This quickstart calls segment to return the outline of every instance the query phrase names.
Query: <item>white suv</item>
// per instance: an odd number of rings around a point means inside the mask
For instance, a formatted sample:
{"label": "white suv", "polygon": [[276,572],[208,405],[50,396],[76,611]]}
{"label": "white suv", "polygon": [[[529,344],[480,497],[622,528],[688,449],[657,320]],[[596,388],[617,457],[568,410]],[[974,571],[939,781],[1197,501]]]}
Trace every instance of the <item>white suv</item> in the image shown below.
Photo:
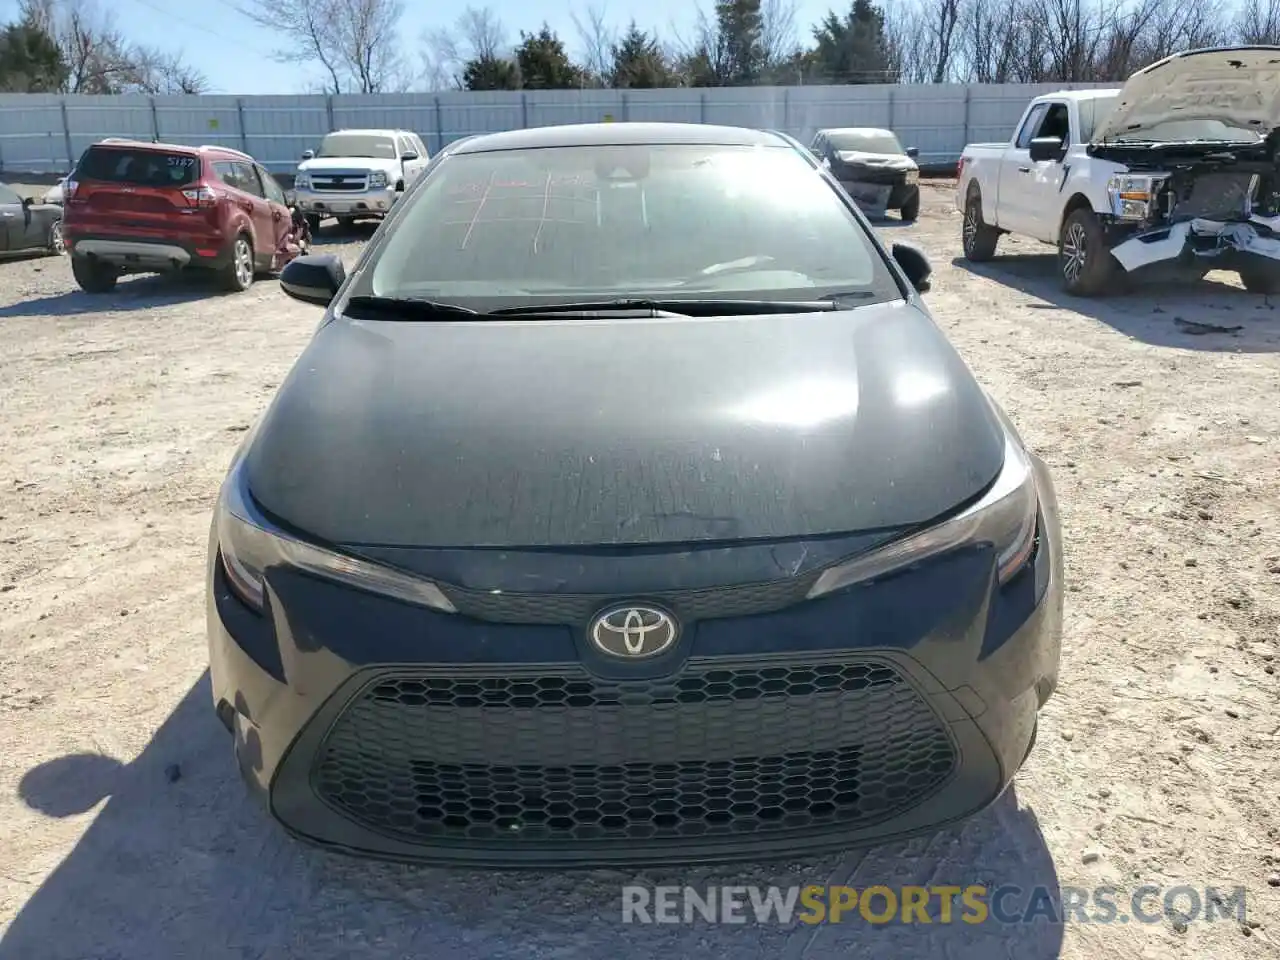
{"label": "white suv", "polygon": [[313,233],[325,217],[334,216],[344,228],[359,219],[384,217],[401,194],[425,170],[429,157],[423,141],[412,131],[384,129],[348,129],[329,133],[323,138],[318,151],[305,151],[294,181],[295,205],[305,214]]}

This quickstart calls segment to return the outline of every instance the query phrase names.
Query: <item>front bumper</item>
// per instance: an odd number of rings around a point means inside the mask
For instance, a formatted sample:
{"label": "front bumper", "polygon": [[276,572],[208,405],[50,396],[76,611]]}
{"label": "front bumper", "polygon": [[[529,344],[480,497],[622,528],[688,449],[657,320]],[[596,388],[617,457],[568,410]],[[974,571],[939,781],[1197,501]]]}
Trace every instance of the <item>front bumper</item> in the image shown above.
{"label": "front bumper", "polygon": [[919,190],[919,171],[883,171],[844,167],[835,171],[838,180],[847,193],[862,207],[873,210],[900,210]]}
{"label": "front bumper", "polygon": [[1230,222],[1200,218],[1182,222],[1161,229],[1142,232],[1115,245],[1111,253],[1127,272],[1136,272],[1146,268],[1169,264],[1194,265],[1215,269],[1236,270],[1251,264],[1264,265],[1269,269],[1280,271],[1280,218],[1255,215],[1244,221]]}
{"label": "front bumper", "polygon": [[876,843],[937,829],[979,811],[1000,795],[1027,754],[1039,709],[1057,684],[1062,595],[1056,503],[1045,488],[1039,548],[1027,570],[995,590],[989,549],[964,550],[875,584],[809,602],[788,583],[763,588],[777,598],[769,612],[688,621],[675,651],[653,663],[603,666],[586,652],[581,623],[508,623],[525,598],[469,596],[465,614],[439,614],[281,569],[267,573],[269,617],[255,615],[229,591],[210,537],[208,615],[213,696],[219,714],[234,733],[242,776],[291,834],[337,850],[393,860],[498,867],[577,866],[766,859]]}
{"label": "front bumper", "polygon": [[393,186],[383,188],[372,188],[365,191],[351,192],[304,190],[295,189],[295,205],[305,213],[324,216],[381,217],[389,213],[400,194]]}

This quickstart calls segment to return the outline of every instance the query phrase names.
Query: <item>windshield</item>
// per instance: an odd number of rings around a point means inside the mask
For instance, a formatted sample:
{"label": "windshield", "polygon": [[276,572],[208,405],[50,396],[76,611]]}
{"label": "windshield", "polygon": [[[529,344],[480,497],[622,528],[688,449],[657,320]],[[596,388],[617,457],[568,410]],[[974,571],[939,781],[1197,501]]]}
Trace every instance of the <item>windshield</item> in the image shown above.
{"label": "windshield", "polygon": [[901,291],[862,225],[811,165],[793,149],[680,144],[673,145],[588,146],[447,155],[392,223],[370,270],[364,270],[350,292],[356,295],[429,298],[481,309],[551,299],[691,297],[806,301],[846,291],[865,302],[901,299]]}
{"label": "windshield", "polygon": [[351,157],[393,159],[397,158],[394,140],[391,136],[371,134],[347,133],[340,132],[327,135],[323,140],[317,156],[323,158],[346,158]]}
{"label": "windshield", "polygon": [[867,133],[845,132],[836,132],[828,135],[829,141],[837,151],[853,151],[869,153],[902,155],[906,152],[895,136],[887,132]]}
{"label": "windshield", "polygon": [[77,167],[76,179],[110,182],[141,186],[161,186],[182,187],[192,183],[200,177],[200,162],[198,157],[188,154],[180,154],[148,149],[125,149],[95,146],[88,149],[81,157]]}

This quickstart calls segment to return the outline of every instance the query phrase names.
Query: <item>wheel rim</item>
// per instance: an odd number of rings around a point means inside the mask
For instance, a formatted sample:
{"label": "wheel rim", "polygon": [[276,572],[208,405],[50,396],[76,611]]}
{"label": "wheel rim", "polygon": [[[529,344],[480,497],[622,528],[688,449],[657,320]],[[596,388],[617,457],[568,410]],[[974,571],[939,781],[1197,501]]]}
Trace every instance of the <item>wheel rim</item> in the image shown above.
{"label": "wheel rim", "polygon": [[234,269],[236,278],[241,286],[248,286],[252,279],[253,270],[251,249],[245,240],[241,239],[236,241],[234,249]]}
{"label": "wheel rim", "polygon": [[50,246],[54,253],[60,255],[65,253],[65,244],[60,221],[54,223],[51,228],[50,242]]}
{"label": "wheel rim", "polygon": [[970,201],[966,209],[963,225],[963,241],[966,251],[971,250],[978,231],[978,214],[976,202]]}
{"label": "wheel rim", "polygon": [[1062,256],[1063,262],[1062,266],[1063,274],[1066,280],[1073,283],[1079,279],[1085,267],[1087,260],[1087,235],[1083,224],[1076,222],[1070,225],[1063,241]]}

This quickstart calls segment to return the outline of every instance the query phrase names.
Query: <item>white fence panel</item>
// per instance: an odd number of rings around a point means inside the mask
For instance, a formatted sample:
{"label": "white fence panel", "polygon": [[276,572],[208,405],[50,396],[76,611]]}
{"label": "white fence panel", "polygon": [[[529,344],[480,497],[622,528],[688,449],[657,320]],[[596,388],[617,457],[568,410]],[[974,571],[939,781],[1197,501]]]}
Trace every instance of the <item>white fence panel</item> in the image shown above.
{"label": "white fence panel", "polygon": [[65,172],[88,145],[109,136],[167,140],[190,144],[213,143],[245,150],[276,172],[291,174],[305,149],[314,149],[329,130],[354,127],[413,129],[434,151],[460,137],[512,129],[607,120],[709,123],[780,129],[807,143],[818,128],[840,126],[870,126],[894,129],[905,145],[916,147],[926,163],[953,163],[967,142],[1006,141],[1029,99],[1061,85],[970,85],[862,85],[692,89],[457,92],[377,95],[185,96],[169,97],[0,94],[0,171]]}

